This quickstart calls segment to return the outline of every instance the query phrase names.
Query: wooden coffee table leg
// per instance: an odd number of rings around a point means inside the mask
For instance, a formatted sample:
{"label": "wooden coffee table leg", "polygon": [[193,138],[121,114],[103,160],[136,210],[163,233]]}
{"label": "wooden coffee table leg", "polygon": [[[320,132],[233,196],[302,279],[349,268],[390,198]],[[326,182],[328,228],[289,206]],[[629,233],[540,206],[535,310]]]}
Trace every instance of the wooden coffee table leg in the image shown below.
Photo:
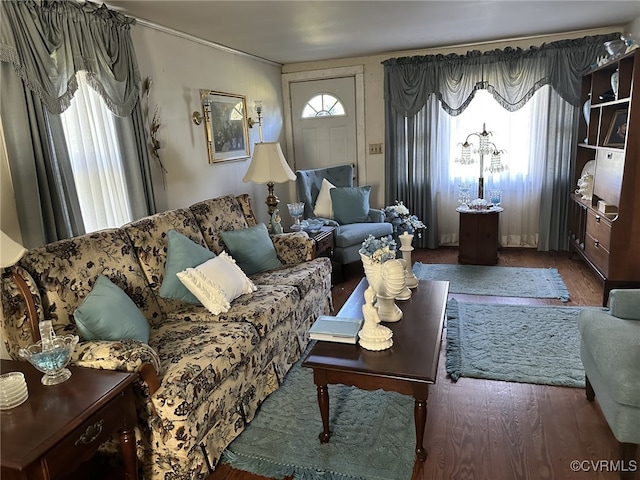
{"label": "wooden coffee table leg", "polygon": [[134,429],[130,428],[126,428],[120,431],[120,443],[122,455],[124,460],[125,472],[127,480],[138,480],[138,470],[136,450],[136,438]]}
{"label": "wooden coffee table leg", "polygon": [[321,443],[327,443],[330,437],[329,424],[329,399],[327,383],[322,385],[317,385],[317,393],[318,403],[320,410],[323,426],[323,432],[319,436]]}
{"label": "wooden coffee table leg", "polygon": [[415,401],[414,411],[416,438],[416,447],[415,451],[418,458],[421,462],[425,461],[427,456],[427,452],[423,445],[424,431],[426,423],[427,409],[427,401],[425,400],[416,398]]}

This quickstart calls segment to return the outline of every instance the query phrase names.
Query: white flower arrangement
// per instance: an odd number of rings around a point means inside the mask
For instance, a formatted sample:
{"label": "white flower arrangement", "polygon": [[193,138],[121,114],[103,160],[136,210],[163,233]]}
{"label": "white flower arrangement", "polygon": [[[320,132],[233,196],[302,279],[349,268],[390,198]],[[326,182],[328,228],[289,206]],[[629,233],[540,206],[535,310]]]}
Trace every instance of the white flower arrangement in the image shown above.
{"label": "white flower arrangement", "polygon": [[391,236],[383,237],[377,240],[373,235],[369,235],[364,241],[359,252],[361,254],[371,258],[372,261],[378,263],[382,263],[396,258],[396,243]]}
{"label": "white flower arrangement", "polygon": [[394,232],[399,233],[407,232],[413,234],[418,229],[425,228],[424,223],[418,219],[416,215],[412,215],[407,207],[403,203],[402,201],[397,201],[394,205],[387,206],[384,210],[386,221],[392,224],[394,229]]}

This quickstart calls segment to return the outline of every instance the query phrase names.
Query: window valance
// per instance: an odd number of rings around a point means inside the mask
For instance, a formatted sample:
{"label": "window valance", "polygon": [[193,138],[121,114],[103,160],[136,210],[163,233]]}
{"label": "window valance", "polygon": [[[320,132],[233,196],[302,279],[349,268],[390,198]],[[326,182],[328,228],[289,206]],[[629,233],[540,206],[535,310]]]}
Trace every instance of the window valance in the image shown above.
{"label": "window valance", "polygon": [[19,1],[10,0],[0,2],[0,61],[10,62],[27,87],[37,95],[50,112],[58,114],[67,109],[77,88],[76,72],[86,70],[88,83],[98,92],[112,112],[121,117],[129,116],[139,97],[140,76],[129,28],[136,20],[91,2],[79,3],[74,1],[34,0]]}
{"label": "window valance", "polygon": [[506,110],[515,111],[527,102],[540,87],[549,84],[565,100],[575,106],[580,106],[580,79],[583,72],[596,62],[598,56],[605,55],[604,42],[618,38],[620,33],[606,35],[590,36],[579,39],[558,41],[527,49],[513,48],[498,49],[485,52],[469,51],[466,55],[450,54],[392,58],[384,61],[384,91],[385,99],[395,111],[405,116],[412,116],[422,109],[431,94],[437,95],[446,111],[451,115],[459,115],[472,100],[476,90],[486,88]]}

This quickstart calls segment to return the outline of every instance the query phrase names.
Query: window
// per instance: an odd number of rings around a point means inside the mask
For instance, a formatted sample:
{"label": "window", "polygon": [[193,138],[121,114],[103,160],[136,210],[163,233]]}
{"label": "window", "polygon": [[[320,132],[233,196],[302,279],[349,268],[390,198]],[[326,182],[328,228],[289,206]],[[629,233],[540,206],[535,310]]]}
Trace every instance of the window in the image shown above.
{"label": "window", "polygon": [[133,219],[127,188],[121,150],[113,113],[106,108],[101,97],[89,87],[84,72],[77,72],[78,89],[71,102],[71,106],[61,114],[61,120],[84,225],[86,233],[110,227],[119,227]]}
{"label": "window", "polygon": [[315,96],[308,101],[303,110],[302,114],[302,118],[330,117],[339,116],[344,116],[346,115],[344,107],[341,101],[331,94],[323,93]]}
{"label": "window", "polygon": [[[500,105],[487,90],[478,90],[467,108],[460,115],[451,118],[450,127],[449,147],[455,158],[460,156],[460,146],[471,133],[481,132],[486,122],[486,130],[493,133],[489,140],[500,150],[504,150],[501,161],[509,166],[508,175],[522,175],[526,176],[530,173],[532,130],[532,116],[536,102],[530,101],[517,111],[509,112]],[[479,167],[479,154],[472,154],[477,163],[470,165],[465,165],[453,162],[449,166],[449,178],[478,177],[480,172]],[[491,155],[484,155],[484,170],[490,165]],[[478,143],[478,136],[472,135],[469,140],[477,149]],[[490,173],[485,171],[483,176],[490,177]]]}

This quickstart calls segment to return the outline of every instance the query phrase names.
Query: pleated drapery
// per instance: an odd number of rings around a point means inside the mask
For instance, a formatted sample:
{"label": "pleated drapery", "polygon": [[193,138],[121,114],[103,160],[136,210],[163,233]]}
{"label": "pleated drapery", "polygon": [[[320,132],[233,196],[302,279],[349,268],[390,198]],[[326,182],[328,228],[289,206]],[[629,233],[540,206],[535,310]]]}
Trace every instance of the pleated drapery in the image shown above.
{"label": "pleated drapery", "polygon": [[581,39],[558,41],[525,50],[518,48],[509,48],[485,52],[471,51],[464,55],[434,55],[392,58],[382,62],[384,66],[384,97],[389,106],[405,117],[413,116],[424,107],[430,95],[436,95],[447,113],[455,116],[462,112],[471,101],[476,90],[483,88],[489,90],[497,101],[510,112],[518,109],[531,98],[537,89],[548,83],[566,102],[576,107],[580,106],[580,84],[581,74],[592,65],[597,57],[605,54],[603,43],[614,38],[620,38],[618,34],[585,37]]}
{"label": "pleated drapery", "polygon": [[118,140],[125,149],[123,159],[133,219],[155,213],[155,202],[144,125],[139,101],[140,77],[130,32],[134,20],[91,2],[60,1],[4,0],[0,5],[0,106],[9,164],[16,200],[17,213],[24,245],[29,248],[84,233],[85,229],[73,175],[59,115],[68,108],[78,87],[77,72],[85,70],[88,83],[103,99],[107,108],[115,115]]}
{"label": "pleated drapery", "polygon": [[50,113],[61,113],[67,108],[77,88],[76,72],[83,70],[87,72],[88,83],[100,94],[109,109],[116,115],[122,117],[130,115],[139,98],[140,75],[130,34],[130,27],[136,20],[91,2],[59,1],[8,0],[0,2],[0,61],[11,63],[18,75],[29,89],[37,95]]}
{"label": "pleated drapery", "polygon": [[539,210],[539,226],[538,249],[566,249],[566,216],[575,126],[579,113],[581,75],[606,54],[603,43],[619,37],[618,33],[555,42],[527,49],[509,48],[484,52],[472,51],[464,55],[435,55],[394,58],[384,61],[385,139],[385,193],[387,205],[401,199],[427,226],[427,233],[420,246],[436,249],[441,240],[438,230],[438,217],[443,218],[443,210],[438,214],[438,205],[454,186],[449,184],[445,192],[442,185],[447,162],[453,161],[449,147],[449,122],[437,110],[455,117],[466,109],[479,89],[487,90],[499,104],[510,112],[520,109],[545,85],[549,85],[553,92],[546,116],[545,146],[533,161],[543,163],[542,196],[537,198],[534,208]]}

